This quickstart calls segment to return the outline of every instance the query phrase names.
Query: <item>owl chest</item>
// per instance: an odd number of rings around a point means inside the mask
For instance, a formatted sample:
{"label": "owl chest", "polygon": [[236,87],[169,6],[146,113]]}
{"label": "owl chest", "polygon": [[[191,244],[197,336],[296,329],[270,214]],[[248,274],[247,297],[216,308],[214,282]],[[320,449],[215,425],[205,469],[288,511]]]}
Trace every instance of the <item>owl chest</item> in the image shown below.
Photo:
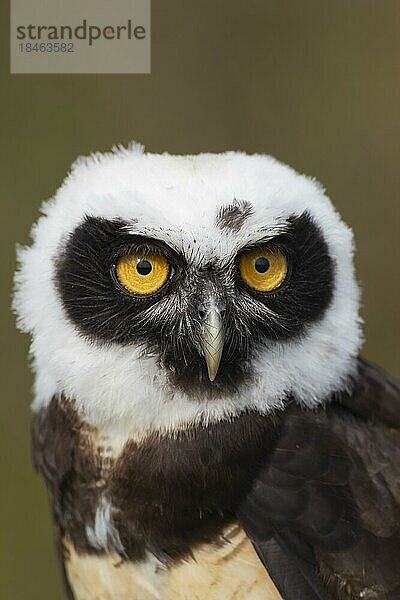
{"label": "owl chest", "polygon": [[143,560],[149,552],[166,564],[188,557],[196,546],[216,541],[224,528],[234,521],[238,506],[251,487],[261,456],[266,455],[274,439],[274,435],[267,435],[271,423],[261,415],[244,415],[235,421],[179,432],[174,435],[151,434],[140,441],[127,437],[116,451],[115,439],[82,421],[71,403],[54,399],[47,409],[35,417],[33,429],[36,467],[42,472],[52,493],[54,511],[60,532],[69,538],[78,551],[94,554],[113,551],[130,560]]}
{"label": "owl chest", "polygon": [[[268,420],[260,415],[245,415],[227,424],[220,423],[171,435],[152,434],[140,441],[127,438],[117,451],[115,440],[82,421],[70,403],[62,403],[56,398],[46,410],[35,416],[33,427],[33,442],[36,466],[45,478],[52,495],[54,514],[63,544],[68,578],[78,587],[95,585],[95,579],[115,581],[110,589],[118,589],[118,585],[128,586],[130,581],[146,581],[145,589],[157,582],[155,588],[178,589],[180,578],[193,579],[193,586],[212,585],[223,565],[229,573],[228,565],[240,553],[251,571],[246,584],[253,588],[260,577],[265,582],[264,569],[243,532],[228,541],[225,532],[234,526],[237,509],[253,482],[256,466],[274,443],[274,432]],[[138,598],[154,597],[177,598],[210,596],[167,594],[148,596],[143,592]],[[113,598],[105,588],[99,598]],[[78,598],[93,598],[83,591],[76,594]],[[122,593],[121,597],[136,597]]]}
{"label": "owl chest", "polygon": [[[75,450],[74,467],[66,484],[59,495],[58,520],[61,529],[69,538],[77,550],[93,554],[116,552],[120,557],[135,561],[143,561],[149,552],[166,564],[189,556],[195,546],[216,541],[220,538],[223,529],[233,521],[240,490],[226,485],[217,486],[217,477],[223,474],[209,473],[205,466],[202,472],[192,470],[187,462],[186,468],[180,468],[163,459],[149,447],[143,448],[128,442],[120,454],[116,455],[107,444],[98,445],[93,438],[90,449],[81,445]],[[231,473],[225,473],[226,478],[231,477]],[[186,461],[183,453],[181,460]]]}
{"label": "owl chest", "polygon": [[[233,513],[207,507],[205,497],[198,496],[198,505],[194,511],[184,487],[175,487],[175,492],[182,497],[174,504],[172,500],[173,492],[161,479],[160,487],[151,494],[139,497],[133,493],[139,477],[136,472],[119,474],[119,464],[103,450],[100,462],[101,478],[91,484],[82,482],[82,488],[95,493],[92,501],[87,497],[88,504],[96,508],[84,527],[85,547],[79,545],[84,536],[75,537],[73,529],[65,533],[63,541],[66,575],[76,600],[113,600],[117,598],[135,600],[186,600],[210,598],[221,599],[254,599],[279,600],[280,596],[243,531],[234,520]],[[71,504],[71,516],[82,514],[78,505],[83,496],[77,492]],[[168,508],[167,500],[172,503]]]}

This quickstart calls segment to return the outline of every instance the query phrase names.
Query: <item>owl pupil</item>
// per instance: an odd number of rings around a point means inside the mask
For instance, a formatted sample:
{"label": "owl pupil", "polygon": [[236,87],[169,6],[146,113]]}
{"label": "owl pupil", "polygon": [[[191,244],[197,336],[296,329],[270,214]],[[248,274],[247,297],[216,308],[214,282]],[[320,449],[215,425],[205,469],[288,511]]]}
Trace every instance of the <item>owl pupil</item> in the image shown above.
{"label": "owl pupil", "polygon": [[262,273],[266,273],[269,268],[270,264],[267,258],[263,257],[258,257],[255,261],[255,268],[257,272]]}
{"label": "owl pupil", "polygon": [[147,260],[141,260],[137,263],[136,267],[137,271],[140,275],[144,276],[148,275],[152,271],[152,267],[151,263]]}

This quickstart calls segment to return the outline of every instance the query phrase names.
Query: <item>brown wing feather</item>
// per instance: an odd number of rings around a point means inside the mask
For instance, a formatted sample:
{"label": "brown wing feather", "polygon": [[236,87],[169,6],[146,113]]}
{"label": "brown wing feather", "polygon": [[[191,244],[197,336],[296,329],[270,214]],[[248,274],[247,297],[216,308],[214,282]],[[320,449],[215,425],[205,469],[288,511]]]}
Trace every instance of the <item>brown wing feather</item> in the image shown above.
{"label": "brown wing feather", "polygon": [[361,597],[346,591],[345,580],[364,598],[400,599],[400,383],[380,369],[360,358],[359,367],[359,378],[352,394],[342,399],[339,405],[334,405],[327,413],[330,429],[345,446],[351,459],[349,486],[360,515],[361,528],[355,546],[335,555],[320,551],[319,556],[321,570],[341,591],[341,598]]}
{"label": "brown wing feather", "polygon": [[344,407],[356,416],[378,425],[385,425],[388,427],[400,430],[400,382],[387,373],[379,367],[360,357],[358,364],[358,376],[352,392],[341,397],[340,402]]}
{"label": "brown wing feather", "polygon": [[75,430],[78,426],[73,423],[71,428],[64,427],[64,422],[60,423],[60,419],[72,419],[72,413],[68,415],[56,409],[55,403],[51,402],[47,410],[37,413],[33,416],[31,432],[32,442],[32,456],[35,469],[43,476],[50,493],[55,528],[55,540],[66,600],[75,600],[65,569],[65,552],[63,541],[64,533],[60,527],[60,520],[59,516],[63,500],[62,493],[65,483],[70,478],[73,468],[73,460],[76,441],[74,436],[63,436],[63,432],[67,432],[71,429]]}
{"label": "brown wing feather", "polygon": [[[339,599],[371,598],[378,599],[400,599],[400,417],[400,385],[393,378],[361,359],[359,366],[359,376],[352,393],[317,411],[306,411],[293,406],[287,413],[276,449],[265,467],[261,471],[253,489],[240,511],[241,523],[258,549],[268,547],[268,539],[277,542],[298,573],[292,582],[278,569],[269,571],[278,588],[285,591],[285,598],[296,598],[295,582],[300,572],[305,589],[304,597],[323,597],[327,592]],[[267,549],[261,557],[267,566],[272,567]],[[318,588],[318,583],[326,583],[327,589]]]}

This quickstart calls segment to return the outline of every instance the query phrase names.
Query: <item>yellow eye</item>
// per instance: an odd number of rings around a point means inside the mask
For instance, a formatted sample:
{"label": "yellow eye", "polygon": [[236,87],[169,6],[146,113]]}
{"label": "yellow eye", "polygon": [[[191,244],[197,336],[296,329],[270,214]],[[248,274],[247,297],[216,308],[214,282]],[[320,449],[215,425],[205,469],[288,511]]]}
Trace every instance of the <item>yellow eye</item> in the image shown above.
{"label": "yellow eye", "polygon": [[279,287],[285,279],[288,271],[288,266],[286,258],[283,253],[276,248],[260,248],[243,254],[240,260],[240,274],[245,283],[251,288],[261,292],[267,292],[272,291]]}
{"label": "yellow eye", "polygon": [[157,291],[164,285],[168,278],[170,270],[168,262],[164,256],[156,254],[145,254],[136,253],[124,256],[118,261],[116,268],[116,275],[121,285],[130,292],[135,294],[146,295]]}

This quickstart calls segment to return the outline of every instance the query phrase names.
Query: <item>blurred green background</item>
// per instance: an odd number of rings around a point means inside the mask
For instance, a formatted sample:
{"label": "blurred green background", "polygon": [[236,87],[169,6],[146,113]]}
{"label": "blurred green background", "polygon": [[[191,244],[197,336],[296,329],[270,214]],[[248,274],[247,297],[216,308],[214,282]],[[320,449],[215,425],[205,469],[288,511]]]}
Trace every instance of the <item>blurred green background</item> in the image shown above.
{"label": "blurred green background", "polygon": [[1,127],[0,194],[2,215],[1,252],[1,314],[2,366],[0,514],[0,598],[7,600],[56,600],[62,597],[53,544],[46,492],[30,465],[29,432],[32,377],[27,366],[28,339],[15,331],[14,320],[9,311],[11,279],[15,264],[15,242],[27,243],[30,226],[37,217],[40,203],[53,194],[77,155],[108,149],[114,144],[138,140],[150,150],[183,153],[237,149],[269,153],[322,181],[340,212],[356,233],[358,278],[362,281],[366,340],[364,354],[399,377],[400,290],[399,243],[400,47],[400,1],[336,0],[329,2],[313,0],[152,0],[152,75],[91,75],[63,76],[9,75],[8,8],[3,0],[1,10],[1,61],[0,118]]}

